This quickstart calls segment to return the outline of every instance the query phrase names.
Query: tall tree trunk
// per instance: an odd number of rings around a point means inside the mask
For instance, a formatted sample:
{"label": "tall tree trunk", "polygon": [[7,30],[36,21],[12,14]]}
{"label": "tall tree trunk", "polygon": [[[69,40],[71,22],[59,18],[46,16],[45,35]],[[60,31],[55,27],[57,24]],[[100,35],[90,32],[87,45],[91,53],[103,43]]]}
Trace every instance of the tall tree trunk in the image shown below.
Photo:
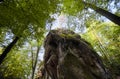
{"label": "tall tree trunk", "polygon": [[34,57],[32,47],[31,45],[31,54],[32,62],[31,60],[32,64],[32,70],[31,79],[33,79],[34,75],[33,77],[34,73]]}
{"label": "tall tree trunk", "polygon": [[84,4],[88,7],[89,7],[94,10],[98,13],[104,16],[116,24],[120,26],[120,17],[105,10],[94,5],[89,3],[87,3],[83,1]]}
{"label": "tall tree trunk", "polygon": [[[34,79],[34,75],[37,63],[38,56],[40,48],[38,45],[37,50],[35,61],[35,62],[31,64],[33,64],[32,67],[32,79]],[[33,56],[32,55],[32,57],[33,57]]]}
{"label": "tall tree trunk", "polygon": [[9,52],[12,48],[17,42],[19,38],[20,37],[15,37],[15,38],[7,47],[3,52],[1,56],[0,57],[0,66],[1,64]]}

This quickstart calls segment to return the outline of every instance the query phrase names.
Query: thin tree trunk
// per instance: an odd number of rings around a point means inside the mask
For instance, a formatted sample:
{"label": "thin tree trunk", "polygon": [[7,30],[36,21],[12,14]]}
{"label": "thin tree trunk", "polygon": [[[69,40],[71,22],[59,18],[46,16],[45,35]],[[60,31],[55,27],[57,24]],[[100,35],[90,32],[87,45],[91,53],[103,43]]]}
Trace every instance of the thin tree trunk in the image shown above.
{"label": "thin tree trunk", "polygon": [[32,57],[31,55],[32,61],[32,70],[31,79],[33,79],[34,75],[33,77],[34,73],[33,70],[34,72],[34,59],[32,47],[31,45],[31,53]]}
{"label": "thin tree trunk", "polygon": [[105,10],[94,5],[89,3],[87,3],[83,1],[84,4],[88,7],[89,7],[94,10],[98,13],[104,16],[116,24],[120,26],[120,17]]}
{"label": "thin tree trunk", "polygon": [[9,52],[12,48],[17,42],[19,38],[20,37],[15,37],[15,38],[7,47],[3,52],[1,56],[0,57],[0,66],[1,64]]}
{"label": "thin tree trunk", "polygon": [[34,79],[34,75],[37,63],[38,56],[40,48],[38,45],[37,49],[36,58],[35,59],[35,63],[33,63],[32,72],[32,79]]}

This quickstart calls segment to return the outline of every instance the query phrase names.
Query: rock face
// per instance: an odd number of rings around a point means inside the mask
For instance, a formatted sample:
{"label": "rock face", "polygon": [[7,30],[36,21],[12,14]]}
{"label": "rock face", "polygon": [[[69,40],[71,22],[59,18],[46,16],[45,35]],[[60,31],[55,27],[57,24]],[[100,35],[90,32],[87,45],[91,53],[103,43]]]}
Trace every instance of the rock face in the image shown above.
{"label": "rock face", "polygon": [[44,67],[47,75],[46,79],[110,79],[112,78],[108,78],[108,75],[106,71],[102,61],[99,55],[95,52],[90,44],[91,43],[89,43],[80,37],[81,36],[77,34],[72,31],[68,30],[64,30],[61,29],[57,30],[51,30],[46,37],[44,44],[45,51],[44,60]]}

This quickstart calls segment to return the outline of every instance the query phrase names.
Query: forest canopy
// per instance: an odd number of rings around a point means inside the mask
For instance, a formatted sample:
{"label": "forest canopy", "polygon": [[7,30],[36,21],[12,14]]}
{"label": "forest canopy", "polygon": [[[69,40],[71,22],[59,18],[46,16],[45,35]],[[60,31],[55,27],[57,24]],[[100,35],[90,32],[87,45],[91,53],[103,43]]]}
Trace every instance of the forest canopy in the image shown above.
{"label": "forest canopy", "polygon": [[[29,79],[27,78],[33,79],[38,75],[36,75],[43,62],[43,57],[42,59],[44,52],[43,45],[44,39],[46,35],[50,30],[56,26],[57,28],[68,29],[78,33],[80,35],[86,40],[91,43],[93,47],[96,51],[102,58],[103,61],[107,68],[111,71],[114,78],[116,79],[116,77],[120,76],[120,49],[119,51],[120,45],[120,1],[118,0],[65,0],[1,0],[0,3],[0,78],[3,79]],[[60,18],[58,17],[63,16]]]}

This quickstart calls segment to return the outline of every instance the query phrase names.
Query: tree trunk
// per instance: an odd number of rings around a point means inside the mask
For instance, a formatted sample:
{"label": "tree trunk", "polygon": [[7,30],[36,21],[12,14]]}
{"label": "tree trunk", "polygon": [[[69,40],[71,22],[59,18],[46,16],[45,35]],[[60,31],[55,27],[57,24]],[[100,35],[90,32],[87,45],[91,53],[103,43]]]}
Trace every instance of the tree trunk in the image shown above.
{"label": "tree trunk", "polygon": [[77,34],[69,30],[65,30],[59,29],[61,30],[51,30],[46,37],[44,45],[45,50],[44,61],[44,67],[47,73],[51,78],[52,79],[112,79],[109,74],[106,70],[105,66],[104,66],[102,61],[100,57],[93,49],[90,43],[89,43],[83,39]]}
{"label": "tree trunk", "polygon": [[116,24],[120,26],[120,17],[105,10],[94,5],[89,3],[87,3],[83,1],[84,4],[88,7],[89,7],[94,10],[98,13],[104,16]]}
{"label": "tree trunk", "polygon": [[[39,54],[40,47],[39,46],[37,47],[36,57],[35,57],[35,62],[33,62],[34,59],[32,59],[32,79],[34,79],[34,73],[35,73],[36,65],[37,65],[38,54]],[[32,55],[34,55],[32,54]],[[33,53],[33,52],[32,52]],[[32,57],[33,57],[33,56]]]}
{"label": "tree trunk", "polygon": [[1,64],[9,52],[12,48],[17,42],[19,38],[20,37],[15,37],[15,38],[7,47],[3,52],[1,56],[0,57],[0,66]]}

